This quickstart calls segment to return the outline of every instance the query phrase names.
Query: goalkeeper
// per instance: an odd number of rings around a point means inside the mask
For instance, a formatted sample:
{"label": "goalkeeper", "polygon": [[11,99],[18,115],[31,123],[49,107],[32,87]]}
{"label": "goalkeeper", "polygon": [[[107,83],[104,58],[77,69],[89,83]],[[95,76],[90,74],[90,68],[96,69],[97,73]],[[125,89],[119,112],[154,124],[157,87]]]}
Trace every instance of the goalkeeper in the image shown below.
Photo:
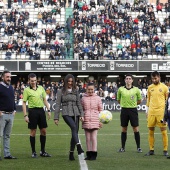
{"label": "goalkeeper", "polygon": [[147,126],[149,130],[149,134],[148,138],[149,142],[149,146],[150,150],[149,151],[145,156],[155,155],[154,154],[154,131],[156,126],[158,126],[160,129],[162,134],[163,144],[163,154],[164,156],[168,156],[168,140],[167,129],[167,125],[166,121],[164,121],[165,104],[168,97],[168,95],[169,91],[167,86],[160,82],[160,76],[159,72],[155,71],[156,72],[151,73],[151,77],[152,83],[148,88],[147,95],[147,102],[146,106],[148,107],[146,111],[147,122]]}
{"label": "goalkeeper", "polygon": [[[166,106],[164,120],[168,123],[169,131],[170,129],[170,92],[169,94]],[[170,159],[170,156],[167,156],[167,159]]]}

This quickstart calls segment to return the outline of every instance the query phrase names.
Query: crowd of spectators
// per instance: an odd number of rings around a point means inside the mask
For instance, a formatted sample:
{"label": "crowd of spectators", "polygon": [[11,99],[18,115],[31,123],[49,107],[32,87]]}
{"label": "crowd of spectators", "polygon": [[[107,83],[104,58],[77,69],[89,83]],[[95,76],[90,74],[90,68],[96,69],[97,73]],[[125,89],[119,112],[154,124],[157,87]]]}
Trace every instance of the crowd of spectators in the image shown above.
{"label": "crowd of spectators", "polygon": [[135,0],[133,4],[127,2],[123,3],[119,0],[113,4],[111,1],[104,1],[98,0],[97,3],[93,0],[90,0],[89,4],[82,0],[77,0],[79,1],[74,1],[74,21],[72,26],[74,29],[74,58],[82,60],[85,59],[91,60],[106,59],[116,60],[119,59],[130,59],[147,58],[148,55],[154,55],[166,56],[168,51],[167,49],[166,40],[167,34],[170,30],[170,2],[164,4],[160,3],[156,4],[158,5],[150,4],[143,0]]}
{"label": "crowd of spectators", "polygon": [[[34,1],[36,2],[17,0],[19,1],[15,1],[11,4],[11,8],[8,8],[6,4],[0,2],[0,53],[5,52],[5,57],[3,58],[8,60],[13,59],[20,59],[20,55],[26,56],[26,59],[34,60],[38,60],[42,59],[41,51],[46,52],[42,54],[49,55],[43,58],[50,59],[64,59],[70,55],[68,49],[70,44],[70,36],[65,31],[65,1],[61,0],[57,1],[47,0],[49,1]],[[12,57],[14,53],[16,56]]]}
{"label": "crowd of spectators", "polygon": [[[118,77],[114,82],[110,82],[107,78],[101,78],[98,80],[92,78],[81,80],[77,77],[76,79],[77,89],[79,90],[80,96],[81,97],[83,96],[86,91],[86,87],[87,83],[91,82],[92,83],[95,85],[95,93],[100,96],[102,100],[111,101],[116,100],[116,97],[117,91],[119,87],[124,85],[124,81],[122,77]],[[55,100],[56,98],[57,91],[63,87],[63,84],[64,82],[62,77],[58,82],[53,82],[42,79],[41,81],[38,81],[38,84],[42,85],[44,88],[47,94],[47,97],[48,101]],[[28,86],[28,83],[25,78],[19,78],[19,79],[16,84],[13,84],[13,86],[15,90],[15,98],[16,104],[21,105],[22,103],[23,92],[24,88]],[[146,97],[147,86],[151,84],[151,81],[146,78],[142,78],[144,79],[139,79],[134,85],[138,87],[141,91],[143,98],[144,100]],[[169,80],[167,80],[167,83],[169,83]]]}
{"label": "crowd of spectators", "polygon": [[[160,3],[156,4],[149,4],[144,0],[134,0],[134,3],[123,3],[119,0],[115,1],[107,1],[97,0],[97,4],[95,0],[74,0],[73,17],[71,15],[65,22],[65,6],[66,4],[64,0],[42,0],[33,2],[25,0],[15,0],[10,4],[6,4],[2,1],[0,1],[0,51],[6,52],[5,55],[5,59],[20,59],[22,54],[27,57],[25,59],[35,60],[44,59],[56,60],[61,59],[68,59],[72,51],[69,49],[74,48],[74,59],[100,60],[105,59],[115,60],[120,59],[140,59],[147,58],[148,55],[158,55],[166,59],[168,52],[168,45],[170,48],[170,44],[165,42],[170,41],[170,2],[164,4]],[[73,43],[70,36],[73,30]]]}
{"label": "crowd of spectators", "polygon": [[[16,59],[19,54],[27,55],[29,59],[41,59],[41,51],[48,51],[46,59],[64,59],[70,56],[70,50],[72,43],[70,40],[70,31],[73,27],[74,39],[74,58],[82,60],[83,59],[95,60],[102,59],[138,59],[139,56],[146,57],[150,54],[154,54],[166,56],[167,50],[165,36],[170,28],[170,18],[169,14],[170,10],[170,3],[153,5],[149,4],[142,0],[135,0],[133,4],[127,3],[122,3],[119,0],[113,4],[111,1],[102,1],[98,0],[96,5],[95,0],[90,0],[89,3],[82,0],[74,1],[74,5],[73,18],[69,17],[65,23],[61,23],[57,21],[65,7],[65,1],[62,0],[58,1],[47,0],[49,1],[34,1],[36,2],[18,0],[18,2],[14,1],[10,8],[1,1],[0,4],[0,41],[0,50],[6,51],[6,59],[9,60],[15,51]],[[162,11],[166,13],[163,19],[158,16]],[[30,10],[33,7],[35,11],[33,16]],[[65,31],[67,27],[67,34]]]}
{"label": "crowd of spectators", "polygon": [[[100,96],[103,101],[112,101],[116,100],[116,96],[117,94],[118,88],[125,85],[124,82],[124,78],[120,76],[114,81],[112,83],[109,79],[105,78],[101,78],[98,80],[95,79],[90,77],[87,79],[82,80],[77,77],[76,80],[77,89],[79,90],[80,97],[82,97],[86,91],[86,86],[89,82],[94,84],[95,86],[95,93]],[[55,101],[56,99],[57,91],[63,87],[64,79],[62,78],[57,82],[53,82],[42,78],[42,80],[38,80],[37,84],[41,85],[43,86],[45,90],[47,95],[47,99],[50,103],[50,101]],[[21,76],[17,82],[18,83],[13,84],[13,85],[15,92],[15,101],[17,105],[21,105],[22,104],[23,92],[24,88],[28,86],[29,85],[25,78],[21,78]],[[140,78],[132,84],[137,87],[141,90],[142,99],[145,100],[146,100],[147,90],[149,85],[152,83],[150,78],[145,77],[144,78]],[[169,88],[170,91],[170,79],[168,78],[166,78],[163,83],[165,83]]]}

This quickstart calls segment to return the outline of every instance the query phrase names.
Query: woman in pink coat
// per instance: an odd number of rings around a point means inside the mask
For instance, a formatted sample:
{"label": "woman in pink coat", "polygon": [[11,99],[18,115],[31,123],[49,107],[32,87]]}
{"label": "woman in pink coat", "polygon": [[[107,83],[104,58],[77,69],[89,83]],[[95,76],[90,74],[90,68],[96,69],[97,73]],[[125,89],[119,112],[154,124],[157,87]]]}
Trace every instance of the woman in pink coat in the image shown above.
{"label": "woman in pink coat", "polygon": [[97,154],[97,134],[98,130],[102,125],[99,120],[99,112],[103,110],[102,107],[102,103],[101,98],[94,93],[94,84],[91,84],[91,83],[87,85],[87,89],[85,94],[82,99],[82,103],[84,114],[84,121],[82,124],[82,128],[84,129],[86,138],[86,142],[87,150],[86,155],[88,156],[84,159],[87,160],[96,160]]}

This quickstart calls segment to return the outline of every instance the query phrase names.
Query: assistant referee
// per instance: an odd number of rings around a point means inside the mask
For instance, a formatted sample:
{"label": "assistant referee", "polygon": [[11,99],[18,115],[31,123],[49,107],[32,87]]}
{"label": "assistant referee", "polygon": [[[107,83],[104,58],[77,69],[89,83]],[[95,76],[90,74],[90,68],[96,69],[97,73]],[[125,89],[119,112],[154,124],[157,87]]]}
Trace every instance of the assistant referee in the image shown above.
{"label": "assistant referee", "polygon": [[118,90],[117,95],[117,100],[121,107],[121,112],[120,119],[122,128],[121,137],[121,142],[122,146],[119,150],[119,152],[125,152],[125,145],[127,137],[127,129],[129,121],[130,121],[132,127],[134,132],[134,135],[137,147],[137,152],[141,154],[142,150],[140,147],[140,136],[138,127],[139,125],[138,113],[137,109],[137,105],[141,103],[141,94],[140,89],[132,85],[133,81],[133,76],[130,74],[126,74],[125,79],[125,86],[120,87]]}
{"label": "assistant referee", "polygon": [[[45,151],[46,137],[46,131],[47,125],[46,116],[43,106],[44,108],[44,104],[48,110],[48,119],[52,118],[51,117],[51,113],[49,105],[46,99],[46,93],[43,87],[39,85],[37,85],[37,78],[35,74],[33,73],[31,73],[28,75],[29,87],[25,88],[23,94],[23,106],[22,104],[25,121],[28,123],[28,127],[30,130],[30,143],[32,150],[32,158],[36,158],[37,156],[37,154],[35,148],[35,138],[37,126],[38,124],[40,131],[40,139],[41,147],[40,156],[45,157],[50,157],[52,156]],[[28,100],[28,114],[27,116],[26,107],[26,103]]]}

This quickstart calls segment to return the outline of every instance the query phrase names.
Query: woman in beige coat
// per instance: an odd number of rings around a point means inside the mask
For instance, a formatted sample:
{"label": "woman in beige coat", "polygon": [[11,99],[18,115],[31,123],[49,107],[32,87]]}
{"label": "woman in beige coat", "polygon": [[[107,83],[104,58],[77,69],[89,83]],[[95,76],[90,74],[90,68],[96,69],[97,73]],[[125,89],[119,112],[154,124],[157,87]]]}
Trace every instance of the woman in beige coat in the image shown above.
{"label": "woman in beige coat", "polygon": [[76,85],[74,76],[70,74],[68,74],[65,78],[63,88],[57,92],[56,108],[55,106],[54,121],[57,126],[59,122],[60,108],[62,104],[62,116],[67,125],[70,127],[72,134],[72,136],[70,144],[70,149],[69,160],[75,160],[73,153],[75,148],[75,146],[77,146],[77,150],[79,155],[84,152],[79,142],[78,134],[79,122],[79,118],[81,122],[82,121],[85,119],[83,118],[84,114],[82,108],[78,91],[76,88]]}

